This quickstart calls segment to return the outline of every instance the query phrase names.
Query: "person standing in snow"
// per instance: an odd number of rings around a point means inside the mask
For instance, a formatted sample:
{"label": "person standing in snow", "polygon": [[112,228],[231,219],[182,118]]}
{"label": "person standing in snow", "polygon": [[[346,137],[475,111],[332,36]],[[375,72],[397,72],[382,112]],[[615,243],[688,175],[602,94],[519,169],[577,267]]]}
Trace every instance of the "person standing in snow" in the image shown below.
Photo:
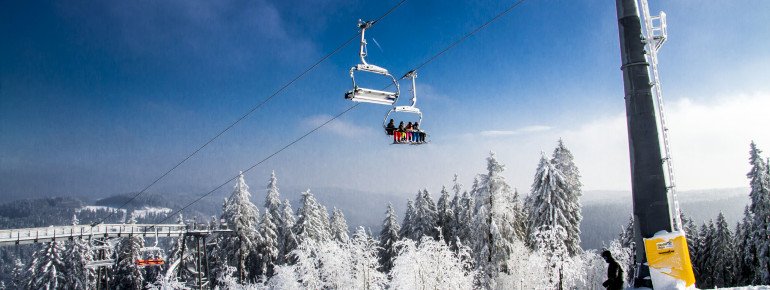
{"label": "person standing in snow", "polygon": [[606,289],[614,290],[618,290],[622,289],[623,283],[623,271],[618,263],[613,258],[610,251],[605,250],[600,254],[608,264],[607,280],[602,284]]}

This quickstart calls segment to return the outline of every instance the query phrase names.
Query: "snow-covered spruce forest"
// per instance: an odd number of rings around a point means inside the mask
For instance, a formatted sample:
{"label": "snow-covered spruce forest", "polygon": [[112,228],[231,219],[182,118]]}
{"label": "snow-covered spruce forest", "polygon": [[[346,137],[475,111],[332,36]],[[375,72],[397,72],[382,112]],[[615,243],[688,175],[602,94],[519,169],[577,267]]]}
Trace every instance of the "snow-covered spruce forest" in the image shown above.
{"label": "snow-covered spruce forest", "polygon": [[[581,194],[580,173],[569,151],[560,140],[552,154],[541,156],[530,190],[525,194],[519,193],[506,182],[504,165],[491,153],[486,160],[488,170],[477,175],[470,187],[459,184],[456,178],[435,195],[422,188],[408,201],[405,214],[399,217],[391,204],[383,205],[382,230],[375,234],[360,226],[351,230],[341,209],[329,209],[317,201],[310,190],[303,192],[300,203],[293,207],[287,199],[282,201],[275,172],[268,180],[266,197],[257,206],[242,175],[237,180],[232,193],[223,203],[221,217],[212,219],[211,227],[232,229],[233,234],[216,236],[206,244],[207,257],[189,254],[196,245],[190,240],[174,239],[166,249],[166,265],[158,267],[138,267],[134,261],[141,257],[140,248],[153,242],[136,237],[120,238],[109,251],[116,263],[108,270],[109,287],[116,289],[175,289],[196,288],[200,280],[220,289],[497,289],[601,289],[606,273],[606,264],[595,250],[584,250],[580,248]],[[683,215],[698,287],[702,288],[770,284],[770,175],[768,165],[753,142],[750,147],[751,170],[748,174],[751,201],[741,222],[732,230],[721,213],[714,221],[699,226]],[[16,259],[10,285],[3,281],[0,289],[93,289],[96,285],[96,272],[84,266],[94,260],[94,250],[88,241],[76,239],[39,245],[27,262]],[[615,239],[606,243],[627,276],[633,271],[632,257],[635,246],[630,223]],[[169,270],[169,264],[183,256],[176,269]],[[203,271],[196,262],[205,263],[210,271]]]}

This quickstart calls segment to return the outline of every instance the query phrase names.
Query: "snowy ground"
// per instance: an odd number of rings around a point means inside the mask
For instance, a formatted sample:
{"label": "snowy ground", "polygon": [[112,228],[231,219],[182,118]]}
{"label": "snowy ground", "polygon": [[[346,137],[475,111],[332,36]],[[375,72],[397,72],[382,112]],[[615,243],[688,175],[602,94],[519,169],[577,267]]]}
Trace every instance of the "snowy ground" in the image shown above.
{"label": "snowy ground", "polygon": [[131,215],[136,218],[145,218],[149,215],[167,215],[171,213],[172,209],[168,208],[158,207],[143,207],[142,209],[138,209],[133,211]]}

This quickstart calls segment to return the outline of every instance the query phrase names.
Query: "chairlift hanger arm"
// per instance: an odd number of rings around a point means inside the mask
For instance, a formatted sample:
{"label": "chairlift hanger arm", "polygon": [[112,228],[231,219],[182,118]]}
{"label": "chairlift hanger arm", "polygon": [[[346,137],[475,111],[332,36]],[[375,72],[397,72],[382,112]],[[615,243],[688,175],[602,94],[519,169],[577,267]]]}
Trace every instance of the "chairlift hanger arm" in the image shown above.
{"label": "chairlift hanger arm", "polygon": [[367,46],[366,48],[367,42],[366,43],[365,33],[366,29],[370,28],[374,23],[374,21],[364,21],[360,19],[359,20],[358,26],[360,30],[360,49],[359,53],[362,64],[366,65],[370,65],[366,62],[365,58],[367,55]]}
{"label": "chairlift hanger arm", "polygon": [[412,102],[411,106],[414,107],[416,106],[417,95],[416,90],[416,80],[417,74],[416,70],[412,70],[408,72],[400,79],[410,78],[411,80],[412,85],[411,89],[412,95]]}
{"label": "chairlift hanger arm", "polygon": [[[387,69],[376,65],[367,63],[365,59],[367,55],[365,31],[373,25],[376,21],[364,21],[359,19],[358,27],[360,28],[361,37],[359,54],[361,63],[351,67],[350,72],[353,88],[345,94],[345,98],[357,102],[361,102],[386,105],[393,105],[396,101],[400,93],[398,80],[389,73]],[[391,91],[379,90],[361,87],[356,83],[355,72],[358,71],[372,73],[387,76],[395,87],[395,92]]]}

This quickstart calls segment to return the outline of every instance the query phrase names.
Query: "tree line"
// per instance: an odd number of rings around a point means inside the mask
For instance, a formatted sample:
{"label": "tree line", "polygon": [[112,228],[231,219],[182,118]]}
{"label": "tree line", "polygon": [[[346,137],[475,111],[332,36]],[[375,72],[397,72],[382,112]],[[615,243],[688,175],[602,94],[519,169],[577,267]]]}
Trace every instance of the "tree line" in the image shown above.
{"label": "tree line", "polygon": [[[560,139],[551,155],[542,154],[527,195],[523,196],[504,179],[505,167],[492,152],[486,159],[486,171],[476,176],[468,189],[459,183],[456,174],[449,187],[443,186],[435,198],[427,189],[418,190],[412,199],[408,199],[405,214],[399,219],[392,204],[386,204],[381,232],[374,234],[360,226],[351,233],[343,212],[335,207],[331,211],[316,200],[311,190],[303,192],[296,213],[288,199],[282,201],[275,172],[269,178],[262,207],[256,206],[242,174],[237,178],[232,194],[223,202],[221,215],[211,223],[232,230],[232,235],[218,235],[206,243],[208,272],[195,265],[200,256],[184,255],[184,251],[195,247],[190,240],[178,239],[170,248],[167,265],[178,259],[173,273],[166,267],[141,268],[135,264],[145,241],[138,237],[120,238],[112,250],[116,261],[110,271],[110,287],[117,289],[176,289],[196,287],[199,280],[223,289],[300,289],[304,288],[365,289],[405,289],[424,288],[463,289],[600,288],[606,273],[605,263],[596,251],[580,249],[581,194],[580,173],[572,155]],[[699,287],[767,284],[770,248],[767,236],[770,207],[768,166],[752,142],[750,179],[752,201],[734,233],[729,230],[722,216],[696,230],[692,220],[683,218]],[[97,283],[93,271],[83,266],[94,258],[88,242],[77,240],[49,243],[34,253],[32,261],[26,264],[18,262],[14,269],[13,287],[36,289],[90,289]],[[631,221],[619,237],[605,245],[621,265],[628,279],[633,271],[634,246]]]}
{"label": "tree line", "polygon": [[697,227],[693,220],[683,215],[682,220],[687,233],[687,240],[696,279],[696,285],[702,288],[747,286],[748,285],[770,285],[770,170],[767,159],[762,159],[762,151],[751,141],[749,153],[750,170],[747,174],[750,186],[750,204],[745,207],[743,218],[735,226],[733,231],[726,221],[724,215],[720,212],[715,220],[708,221]]}

